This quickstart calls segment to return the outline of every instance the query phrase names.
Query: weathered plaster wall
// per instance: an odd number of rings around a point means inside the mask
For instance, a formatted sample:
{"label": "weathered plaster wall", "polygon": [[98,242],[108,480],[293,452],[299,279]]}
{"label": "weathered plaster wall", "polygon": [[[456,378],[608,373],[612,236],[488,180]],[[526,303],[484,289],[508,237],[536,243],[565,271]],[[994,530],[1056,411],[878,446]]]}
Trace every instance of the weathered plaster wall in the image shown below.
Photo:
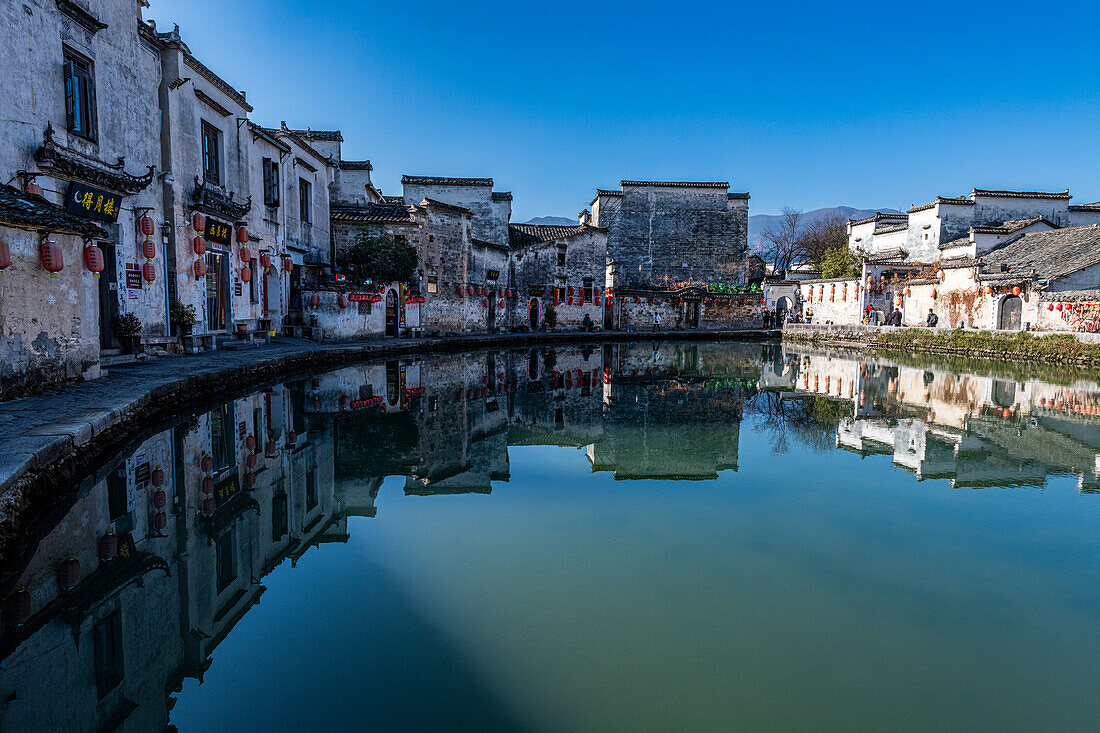
{"label": "weathered plaster wall", "polygon": [[862,297],[863,289],[860,285],[858,278],[840,278],[836,279],[806,281],[799,284],[799,288],[803,315],[812,311],[813,323],[859,324],[862,314]]}

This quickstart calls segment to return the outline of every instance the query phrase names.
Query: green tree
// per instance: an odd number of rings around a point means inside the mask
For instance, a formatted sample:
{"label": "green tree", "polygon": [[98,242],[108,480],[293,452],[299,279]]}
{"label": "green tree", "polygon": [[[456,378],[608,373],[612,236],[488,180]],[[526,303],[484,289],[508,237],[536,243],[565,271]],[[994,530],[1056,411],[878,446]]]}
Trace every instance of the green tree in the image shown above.
{"label": "green tree", "polygon": [[820,263],[821,276],[825,278],[856,276],[861,274],[861,261],[849,248],[846,244],[831,247],[822,253]]}
{"label": "green tree", "polygon": [[415,274],[418,263],[417,250],[403,239],[399,240],[387,235],[378,235],[363,231],[353,245],[342,254],[341,268],[346,274],[350,283],[354,285],[362,285],[369,281],[377,283],[408,282]]}

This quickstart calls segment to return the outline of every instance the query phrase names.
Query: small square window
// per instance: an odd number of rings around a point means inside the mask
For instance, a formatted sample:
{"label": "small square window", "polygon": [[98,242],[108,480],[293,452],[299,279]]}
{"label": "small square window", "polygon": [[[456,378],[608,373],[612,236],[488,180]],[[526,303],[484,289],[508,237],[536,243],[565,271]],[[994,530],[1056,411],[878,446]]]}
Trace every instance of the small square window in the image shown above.
{"label": "small square window", "polygon": [[433,294],[438,292],[438,278],[435,276],[427,276],[426,293]]}

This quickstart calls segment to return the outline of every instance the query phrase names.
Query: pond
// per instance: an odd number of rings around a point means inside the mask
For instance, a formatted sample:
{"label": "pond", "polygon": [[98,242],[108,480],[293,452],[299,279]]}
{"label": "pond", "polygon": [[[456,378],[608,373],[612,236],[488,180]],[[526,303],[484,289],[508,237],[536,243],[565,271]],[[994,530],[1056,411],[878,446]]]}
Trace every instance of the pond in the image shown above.
{"label": "pond", "polygon": [[878,356],[765,342],[629,344],[486,351],[357,364],[235,396],[149,430],[83,479],[36,533],[40,541],[1,559],[0,731],[383,731],[1037,730],[1094,730],[1100,708],[1100,389],[1094,374],[993,362]]}

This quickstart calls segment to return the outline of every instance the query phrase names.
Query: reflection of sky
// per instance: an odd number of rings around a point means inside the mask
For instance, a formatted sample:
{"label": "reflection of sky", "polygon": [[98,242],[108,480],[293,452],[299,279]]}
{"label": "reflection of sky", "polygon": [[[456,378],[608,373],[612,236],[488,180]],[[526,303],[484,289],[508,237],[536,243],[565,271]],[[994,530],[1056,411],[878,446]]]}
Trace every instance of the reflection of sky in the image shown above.
{"label": "reflection of sky", "polygon": [[349,545],[327,545],[306,554],[295,571],[285,565],[264,580],[270,590],[220,646],[202,687],[188,681],[172,717],[181,730],[493,730],[521,726],[539,730],[922,729],[1085,729],[1100,712],[1094,693],[1100,659],[1097,497],[1077,495],[1073,477],[1051,477],[1045,490],[950,490],[947,481],[920,481],[892,467],[890,456],[860,457],[840,451],[817,454],[795,444],[781,459],[772,454],[767,435],[741,426],[738,470],[708,482],[614,481],[609,473],[592,474],[582,451],[564,448],[510,448],[511,480],[485,495],[412,497],[402,494],[402,479],[387,479],[378,498],[378,518],[351,520]]}

